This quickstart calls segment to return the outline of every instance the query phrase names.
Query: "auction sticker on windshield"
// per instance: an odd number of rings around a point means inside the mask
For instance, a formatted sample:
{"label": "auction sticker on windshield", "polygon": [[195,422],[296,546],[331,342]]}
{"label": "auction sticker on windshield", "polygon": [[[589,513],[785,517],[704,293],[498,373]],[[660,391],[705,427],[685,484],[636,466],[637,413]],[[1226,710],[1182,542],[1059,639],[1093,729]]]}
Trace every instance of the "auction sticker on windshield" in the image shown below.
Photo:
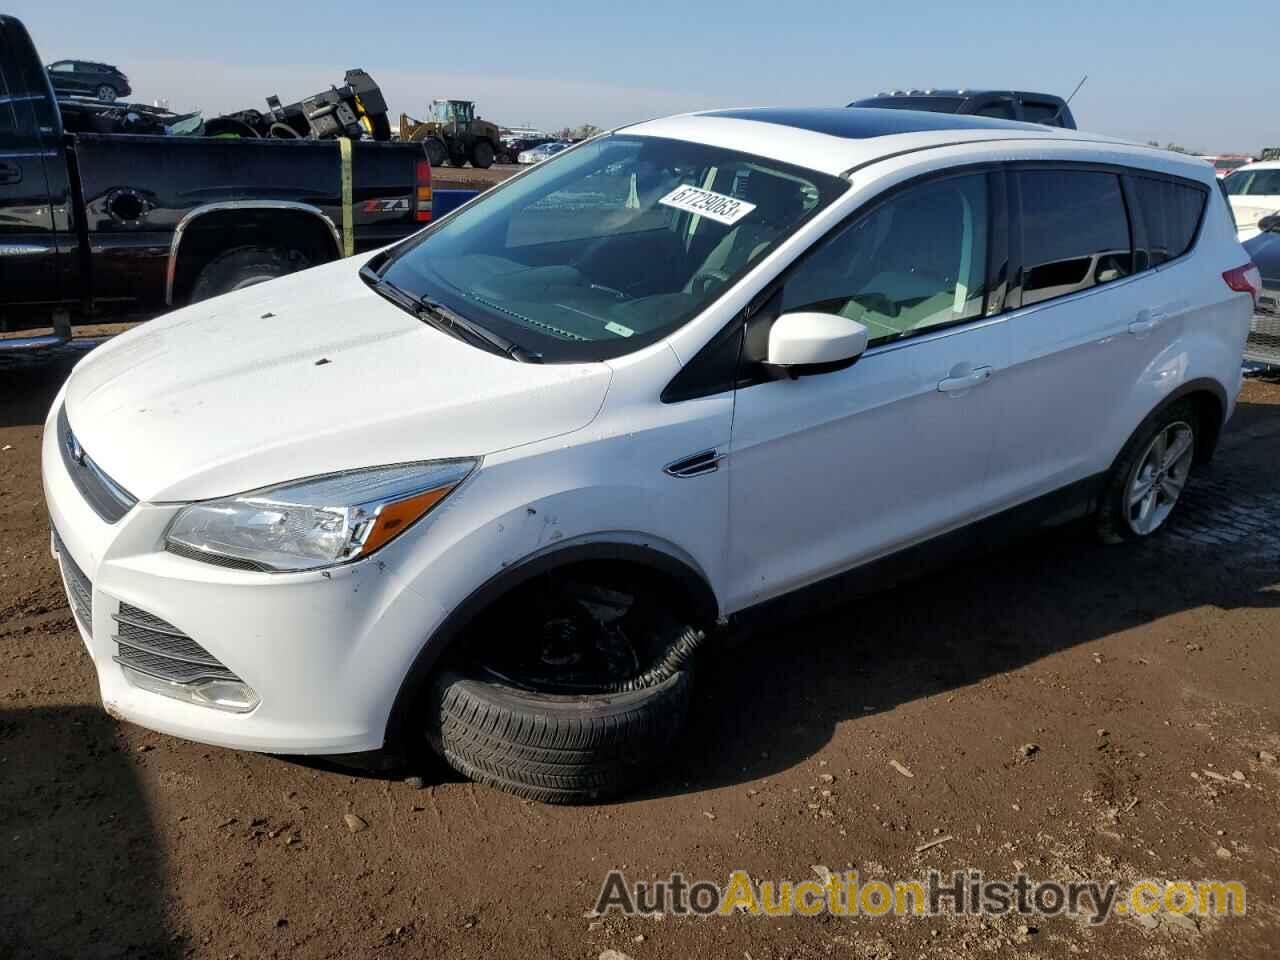
{"label": "auction sticker on windshield", "polygon": [[753,211],[756,205],[725,195],[688,185],[677,188],[659,200],[660,204],[703,216],[726,225],[733,225]]}

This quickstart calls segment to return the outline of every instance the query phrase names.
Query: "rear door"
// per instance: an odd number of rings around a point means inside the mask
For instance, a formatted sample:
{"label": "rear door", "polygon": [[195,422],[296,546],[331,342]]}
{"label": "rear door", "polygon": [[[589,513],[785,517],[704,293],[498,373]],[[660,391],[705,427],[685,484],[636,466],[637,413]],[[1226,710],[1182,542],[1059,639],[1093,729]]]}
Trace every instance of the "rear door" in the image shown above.
{"label": "rear door", "polygon": [[37,124],[34,102],[42,93],[29,90],[24,82],[29,73],[21,66],[35,56],[24,33],[0,22],[0,313],[9,307],[57,299],[57,248],[46,168],[46,153]]}
{"label": "rear door", "polygon": [[1180,328],[1186,306],[1164,295],[1149,256],[1135,247],[1122,178],[1115,170],[1075,164],[1036,164],[1012,168],[1010,175],[1015,274],[1009,323],[1012,357],[1007,379],[1012,399],[994,458],[992,480],[1002,500],[1017,504],[1104,472],[1132,427],[1129,399]]}

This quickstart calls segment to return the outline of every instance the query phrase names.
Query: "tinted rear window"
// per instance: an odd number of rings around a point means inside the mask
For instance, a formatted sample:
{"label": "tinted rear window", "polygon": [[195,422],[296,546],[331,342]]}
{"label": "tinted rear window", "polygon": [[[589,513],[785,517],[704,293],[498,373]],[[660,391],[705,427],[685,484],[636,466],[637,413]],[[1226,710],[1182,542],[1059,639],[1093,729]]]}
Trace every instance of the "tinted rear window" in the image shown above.
{"label": "tinted rear window", "polygon": [[1023,171],[1017,175],[1021,194],[1024,306],[1089,288],[1133,273],[1130,232],[1119,177],[1109,173],[1052,169]]}
{"label": "tinted rear window", "polygon": [[1133,177],[1131,181],[1137,208],[1135,212],[1145,228],[1146,251],[1139,251],[1139,267],[1155,266],[1182,255],[1190,249],[1203,213],[1207,196],[1205,191],[1183,184],[1143,177]]}

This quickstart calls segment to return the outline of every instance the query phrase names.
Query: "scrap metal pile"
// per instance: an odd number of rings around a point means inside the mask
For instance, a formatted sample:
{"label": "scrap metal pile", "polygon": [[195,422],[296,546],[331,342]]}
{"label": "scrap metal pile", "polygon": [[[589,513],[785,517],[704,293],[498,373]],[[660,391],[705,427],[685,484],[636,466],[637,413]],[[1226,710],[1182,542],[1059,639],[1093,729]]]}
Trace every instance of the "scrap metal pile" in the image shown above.
{"label": "scrap metal pile", "polygon": [[266,98],[267,110],[245,109],[203,121],[200,111],[181,114],[157,107],[133,103],[108,103],[71,98],[59,99],[66,131],[77,133],[119,133],[236,138],[301,139],[332,139],[338,137],[387,141],[392,137],[385,98],[377,84],[365,70],[353,69],[345,73],[344,84],[283,106],[278,95]]}

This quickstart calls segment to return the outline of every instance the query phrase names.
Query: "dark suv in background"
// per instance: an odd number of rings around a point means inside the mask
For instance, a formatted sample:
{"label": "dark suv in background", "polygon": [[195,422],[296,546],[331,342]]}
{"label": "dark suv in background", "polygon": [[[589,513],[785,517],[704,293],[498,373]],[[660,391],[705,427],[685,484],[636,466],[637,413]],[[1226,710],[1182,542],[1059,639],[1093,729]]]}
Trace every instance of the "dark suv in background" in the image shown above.
{"label": "dark suv in background", "polygon": [[1066,102],[1060,97],[1049,94],[1018,91],[961,89],[957,90],[912,90],[879,93],[876,97],[854,101],[846,106],[916,110],[941,113],[967,114],[1042,124],[1076,130],[1076,123]]}
{"label": "dark suv in background", "polygon": [[127,96],[132,92],[127,77],[116,66],[95,62],[63,59],[46,67],[55,92],[59,96],[68,95],[91,96],[101,101],[111,102],[118,98]]}

